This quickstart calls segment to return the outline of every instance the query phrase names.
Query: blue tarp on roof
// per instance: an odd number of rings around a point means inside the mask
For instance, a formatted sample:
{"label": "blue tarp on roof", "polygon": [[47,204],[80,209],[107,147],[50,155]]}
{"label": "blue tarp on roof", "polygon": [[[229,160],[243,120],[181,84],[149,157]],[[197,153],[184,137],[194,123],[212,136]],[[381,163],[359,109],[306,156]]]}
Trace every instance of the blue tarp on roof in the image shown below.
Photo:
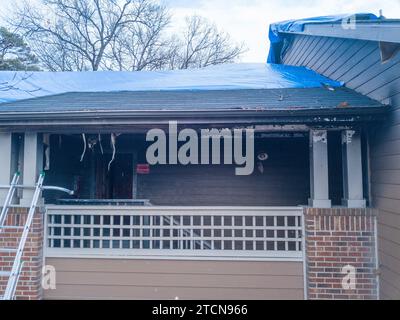
{"label": "blue tarp on roof", "polygon": [[357,14],[349,14],[341,15],[325,16],[309,18],[294,20],[290,20],[274,23],[270,25],[269,31],[270,49],[268,57],[268,63],[280,63],[280,52],[282,48],[283,42],[283,37],[280,32],[300,32],[304,31],[305,25],[310,24],[336,23],[355,17],[356,21],[364,20],[375,20],[379,19],[376,15],[369,13],[359,13]]}
{"label": "blue tarp on roof", "polygon": [[96,72],[31,72],[27,73],[21,72],[0,72],[0,83],[7,83],[14,86],[13,90],[0,91],[0,102],[7,102],[37,97],[73,92],[109,92],[132,91],[156,91],[211,90],[260,89],[312,88],[317,88],[325,86],[337,87],[343,84],[326,78],[307,68],[273,64],[227,64],[198,69],[165,71],[115,72],[102,71]]}

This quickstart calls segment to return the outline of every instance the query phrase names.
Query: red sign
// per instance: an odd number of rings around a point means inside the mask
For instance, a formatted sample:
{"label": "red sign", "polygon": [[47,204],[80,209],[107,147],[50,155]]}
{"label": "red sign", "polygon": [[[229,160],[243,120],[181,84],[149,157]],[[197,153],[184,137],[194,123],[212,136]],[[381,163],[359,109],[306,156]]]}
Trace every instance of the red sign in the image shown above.
{"label": "red sign", "polygon": [[150,165],[148,164],[137,164],[136,170],[137,174],[149,174],[150,172]]}

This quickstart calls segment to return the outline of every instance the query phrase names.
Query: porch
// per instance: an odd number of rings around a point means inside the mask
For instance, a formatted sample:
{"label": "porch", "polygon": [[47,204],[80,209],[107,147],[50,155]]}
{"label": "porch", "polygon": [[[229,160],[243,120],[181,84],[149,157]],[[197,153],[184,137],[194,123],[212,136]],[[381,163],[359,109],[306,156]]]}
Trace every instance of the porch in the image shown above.
{"label": "porch", "polygon": [[[144,171],[138,170],[138,165],[144,164],[146,145],[142,134],[124,133],[117,138],[115,159],[107,169],[112,157],[112,145],[105,143],[107,134],[101,134],[102,149],[98,140],[93,148],[88,148],[82,159],[82,135],[53,133],[45,140],[42,134],[10,134],[10,167],[22,167],[25,185],[27,168],[46,168],[46,184],[61,185],[76,191],[73,197],[44,190],[43,194],[44,210],[42,228],[43,264],[57,270],[57,288],[42,290],[44,299],[97,298],[182,299],[240,299],[244,294],[255,299],[304,299],[313,294],[320,282],[313,270],[320,270],[320,265],[332,265],[325,271],[332,275],[327,290],[338,290],[338,296],[349,294],[340,288],[341,263],[351,263],[366,271],[360,273],[360,291],[355,291],[354,297],[360,297],[365,286],[375,286],[373,276],[366,285],[363,281],[364,274],[372,275],[374,267],[374,218],[365,207],[368,198],[367,143],[360,128],[311,129],[300,131],[268,130],[258,128],[255,135],[255,157],[254,173],[246,176],[236,176],[234,165],[154,165]],[[14,207],[24,207],[29,190],[25,190],[14,198]],[[306,208],[328,208],[322,215],[308,216]],[[313,259],[323,251],[328,251],[322,261]],[[267,159],[262,161],[257,156],[263,153],[267,153]],[[85,138],[100,137],[89,133]],[[338,259],[338,264],[324,260]],[[339,250],[338,257],[333,257],[335,250]]]}

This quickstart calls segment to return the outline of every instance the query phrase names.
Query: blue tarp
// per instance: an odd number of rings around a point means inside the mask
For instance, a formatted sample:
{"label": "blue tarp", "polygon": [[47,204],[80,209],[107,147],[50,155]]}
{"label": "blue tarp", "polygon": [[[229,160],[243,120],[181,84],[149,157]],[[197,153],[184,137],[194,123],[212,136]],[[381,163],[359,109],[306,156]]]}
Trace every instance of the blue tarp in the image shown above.
{"label": "blue tarp", "polygon": [[70,92],[105,92],[128,91],[166,91],[189,90],[223,90],[246,89],[272,89],[295,88],[316,88],[326,85],[334,87],[342,86],[342,84],[322,76],[307,68],[273,64],[227,64],[198,69],[166,71],[116,72],[101,71],[97,72],[14,72],[8,71],[0,73],[0,84],[7,83],[14,86],[14,90],[0,91],[0,102],[6,102]]}
{"label": "blue tarp", "polygon": [[269,31],[270,49],[267,62],[270,63],[281,63],[280,58],[280,53],[282,48],[283,42],[283,36],[280,32],[300,32],[304,31],[305,25],[310,24],[336,23],[355,17],[356,21],[365,20],[375,20],[379,19],[376,15],[369,13],[359,13],[357,14],[351,14],[328,16],[315,17],[296,20],[290,20],[274,23],[270,25]]}

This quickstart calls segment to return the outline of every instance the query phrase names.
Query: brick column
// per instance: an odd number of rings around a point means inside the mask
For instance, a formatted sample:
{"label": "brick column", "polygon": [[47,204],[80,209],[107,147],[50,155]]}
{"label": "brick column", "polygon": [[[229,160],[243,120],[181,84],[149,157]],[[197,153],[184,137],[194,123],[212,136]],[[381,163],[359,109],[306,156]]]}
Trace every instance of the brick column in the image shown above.
{"label": "brick column", "polygon": [[[305,208],[306,254],[307,291],[309,299],[377,299],[377,279],[376,270],[377,266],[376,257],[375,211],[371,209],[360,209],[338,208],[327,209]],[[343,287],[343,280],[347,276],[347,281]],[[348,279],[354,279],[353,283]]]}
{"label": "brick column", "polygon": [[[16,292],[16,298],[20,300],[37,300],[42,299],[42,288],[41,283],[42,275],[43,253],[43,214],[40,212],[36,212],[26,244],[23,256],[25,263],[20,276]],[[22,231],[15,229],[7,229],[0,233],[0,247],[4,247],[13,248],[17,247]],[[28,208],[10,208],[9,214],[7,220],[6,225],[11,226],[18,225],[20,226],[24,224],[27,217]],[[13,263],[15,253],[4,253],[0,252],[0,271],[10,271]],[[0,277],[0,295],[3,295],[7,283],[8,277]]]}

